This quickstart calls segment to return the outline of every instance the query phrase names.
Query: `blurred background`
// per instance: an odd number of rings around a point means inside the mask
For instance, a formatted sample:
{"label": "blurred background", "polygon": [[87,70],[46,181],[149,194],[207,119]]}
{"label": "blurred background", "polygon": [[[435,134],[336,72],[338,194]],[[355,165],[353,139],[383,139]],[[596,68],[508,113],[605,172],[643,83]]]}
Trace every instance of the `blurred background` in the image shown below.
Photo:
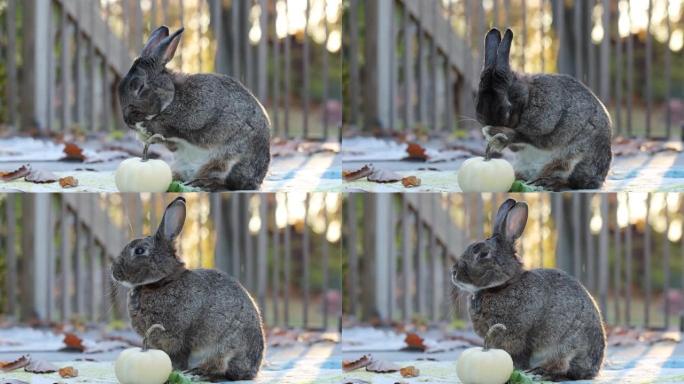
{"label": "blurred background", "polygon": [[[111,324],[127,327],[126,290],[111,280],[109,268],[111,261],[131,239],[154,233],[167,204],[177,197],[170,194],[0,194],[0,320],[25,324]],[[339,331],[341,315],[341,195],[333,193],[244,194],[187,194],[187,221],[178,242],[179,255],[189,268],[217,268],[235,276],[250,291],[260,308],[266,325],[271,328]]]}
{"label": "blurred background", "polygon": [[216,72],[231,75],[242,81],[268,109],[273,125],[273,136],[280,139],[297,138],[338,141],[341,121],[341,78],[342,0],[0,0],[0,133],[64,134],[70,132],[85,134],[126,131],[118,105],[117,84],[141,50],[146,37],[158,26],[164,24],[173,29],[185,27],[184,37],[170,69],[188,72]]}
{"label": "blurred background", "polygon": [[490,236],[492,218],[499,206],[508,196],[529,204],[529,220],[519,244],[519,254],[526,268],[560,268],[578,278],[595,298],[608,325],[654,329],[681,329],[684,310],[684,250],[682,234],[684,218],[684,196],[676,193],[576,193],[556,194],[542,193],[512,194],[351,194],[345,196],[343,233],[344,317],[348,324],[443,326],[460,329],[469,328],[466,293],[455,290],[450,281],[450,267],[471,242]]}
{"label": "blurred background", "polygon": [[592,89],[608,108],[613,119],[615,136],[681,140],[684,126],[684,23],[684,8],[682,0],[598,0],[576,1],[552,0],[385,0],[373,1],[345,0],[345,36],[343,40],[345,108],[344,112],[345,136],[363,134],[463,138],[469,135],[471,129],[480,127],[475,120],[473,96],[479,80],[484,36],[490,27],[512,28],[515,35],[511,52],[511,66],[515,71],[563,73],[574,76]]}

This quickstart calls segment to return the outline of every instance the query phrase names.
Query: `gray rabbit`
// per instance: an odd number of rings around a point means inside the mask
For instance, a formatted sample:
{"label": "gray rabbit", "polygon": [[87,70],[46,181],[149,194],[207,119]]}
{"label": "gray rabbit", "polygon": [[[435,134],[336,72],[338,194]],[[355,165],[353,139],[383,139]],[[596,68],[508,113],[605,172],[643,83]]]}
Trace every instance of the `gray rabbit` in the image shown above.
{"label": "gray rabbit", "polygon": [[603,362],[606,338],[601,315],[594,300],[578,280],[562,271],[554,269],[544,269],[524,270],[516,252],[516,241],[521,235],[526,224],[528,212],[527,204],[509,199],[500,206],[494,222],[492,237],[469,245],[452,269],[452,282],[460,289],[470,293],[469,312],[476,333],[483,337],[493,324],[503,324],[508,330],[495,333],[491,339],[492,346],[506,350],[512,357],[517,369],[529,369],[551,380],[590,379],[596,376]]}
{"label": "gray rabbit", "polygon": [[264,108],[252,93],[239,82],[231,77],[217,74],[187,74],[170,72],[165,66],[173,57],[180,41],[182,28],[170,36],[166,25],[153,31],[143,50],[119,85],[119,97],[124,119],[129,127],[138,131],[144,139],[158,133],[166,138],[165,144],[174,154],[173,177],[195,187],[211,191],[226,190],[258,190],[268,170],[270,160],[270,121]]}
{"label": "gray rabbit", "polygon": [[166,330],[152,333],[149,339],[150,346],[164,351],[170,356],[174,369],[189,370],[211,379],[246,380],[254,378],[260,369],[265,348],[262,321],[259,310],[247,291],[234,279],[221,271],[201,269],[188,270],[177,256],[174,241],[182,229],[186,214],[185,200],[179,196],[167,208],[155,235],[131,241],[123,250],[112,266],[112,276],[116,281],[129,288],[128,308],[133,327],[140,336],[153,324],[161,324]]}
{"label": "gray rabbit", "polygon": [[477,120],[484,126],[483,131],[488,141],[501,149],[506,146],[515,153],[514,167],[517,177],[537,186],[556,191],[571,189],[596,189],[602,187],[612,162],[611,141],[611,119],[605,107],[590,89],[571,76],[555,74],[523,74],[512,71],[509,64],[509,57],[513,34],[508,28],[502,40],[500,31],[494,28],[489,31],[485,37],[484,60],[476,101]]}

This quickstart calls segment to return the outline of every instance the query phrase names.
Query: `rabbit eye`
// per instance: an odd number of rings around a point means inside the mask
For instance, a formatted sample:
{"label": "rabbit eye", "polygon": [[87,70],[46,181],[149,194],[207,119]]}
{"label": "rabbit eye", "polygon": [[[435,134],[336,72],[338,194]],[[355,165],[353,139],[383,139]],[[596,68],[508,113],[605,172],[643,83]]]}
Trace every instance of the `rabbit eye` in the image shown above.
{"label": "rabbit eye", "polygon": [[141,247],[136,247],[134,250],[135,255],[141,255],[145,253],[145,249]]}
{"label": "rabbit eye", "polygon": [[478,255],[478,259],[480,259],[487,258],[489,255],[489,251],[485,250],[481,252]]}

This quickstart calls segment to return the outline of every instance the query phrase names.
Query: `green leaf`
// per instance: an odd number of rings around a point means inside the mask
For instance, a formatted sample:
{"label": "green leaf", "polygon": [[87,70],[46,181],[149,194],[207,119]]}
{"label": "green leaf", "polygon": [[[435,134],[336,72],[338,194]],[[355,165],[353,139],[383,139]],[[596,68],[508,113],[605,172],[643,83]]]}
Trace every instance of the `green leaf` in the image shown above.
{"label": "green leaf", "polygon": [[192,381],[186,377],[179,371],[173,371],[169,376],[168,380],[168,384],[192,384]]}
{"label": "green leaf", "polygon": [[518,193],[537,192],[543,191],[543,188],[526,184],[525,181],[521,180],[516,180],[511,187],[510,192]]}
{"label": "green leaf", "polygon": [[519,370],[514,370],[509,379],[508,384],[534,384],[534,380],[523,372]]}
{"label": "green leaf", "polygon": [[199,192],[202,190],[201,189],[193,187],[188,186],[179,181],[175,180],[170,184],[170,185],[167,191],[167,192],[176,193],[195,192]]}

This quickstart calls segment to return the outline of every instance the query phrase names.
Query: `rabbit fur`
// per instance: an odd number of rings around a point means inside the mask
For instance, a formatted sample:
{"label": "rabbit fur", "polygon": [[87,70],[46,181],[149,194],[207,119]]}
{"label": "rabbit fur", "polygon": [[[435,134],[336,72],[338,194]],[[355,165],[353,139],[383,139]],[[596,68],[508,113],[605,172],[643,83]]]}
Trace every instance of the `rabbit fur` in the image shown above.
{"label": "rabbit fur", "polygon": [[208,191],[233,190],[259,190],[270,163],[270,121],[264,108],[254,95],[238,81],[228,76],[217,74],[188,74],[172,72],[165,67],[173,57],[182,35],[183,28],[169,36],[169,29],[163,25],[153,32],[141,53],[119,85],[119,99],[125,123],[144,139],[158,133],[166,138],[165,144],[174,154],[173,172],[174,178]]}
{"label": "rabbit fur", "polygon": [[506,326],[506,331],[494,333],[489,341],[493,347],[505,350],[511,355],[517,369],[530,370],[552,380],[577,380],[594,378],[600,370],[604,357],[606,338],[601,314],[592,297],[577,279],[558,269],[542,269],[524,270],[516,252],[516,240],[522,235],[527,219],[527,204],[510,199],[501,205],[494,222],[492,237],[470,244],[451,269],[452,281],[457,288],[469,293],[469,314],[476,333],[484,337],[492,325],[500,323]]}
{"label": "rabbit fur", "polygon": [[476,98],[477,120],[485,126],[483,132],[488,141],[501,132],[508,138],[505,144],[515,155],[514,167],[517,178],[525,180],[531,184],[555,191],[571,189],[599,189],[605,180],[612,161],[611,141],[612,133],[612,123],[606,108],[590,89],[571,76],[556,74],[527,74],[517,73],[510,69],[509,56],[514,33],[508,28],[502,40],[500,31],[495,28],[486,33],[484,48],[484,62]]}
{"label": "rabbit fur", "polygon": [[163,350],[170,356],[174,369],[190,370],[207,378],[225,380],[249,380],[255,378],[261,366],[265,345],[261,315],[253,299],[237,280],[220,271],[203,269],[188,270],[177,256],[174,241],[182,229],[185,218],[185,200],[180,196],[168,206],[157,231],[154,235],[131,241],[113,262],[112,273],[114,280],[129,288],[128,309],[133,328],[141,336],[154,324],[162,324],[166,331],[152,332],[148,340],[151,347]]}

